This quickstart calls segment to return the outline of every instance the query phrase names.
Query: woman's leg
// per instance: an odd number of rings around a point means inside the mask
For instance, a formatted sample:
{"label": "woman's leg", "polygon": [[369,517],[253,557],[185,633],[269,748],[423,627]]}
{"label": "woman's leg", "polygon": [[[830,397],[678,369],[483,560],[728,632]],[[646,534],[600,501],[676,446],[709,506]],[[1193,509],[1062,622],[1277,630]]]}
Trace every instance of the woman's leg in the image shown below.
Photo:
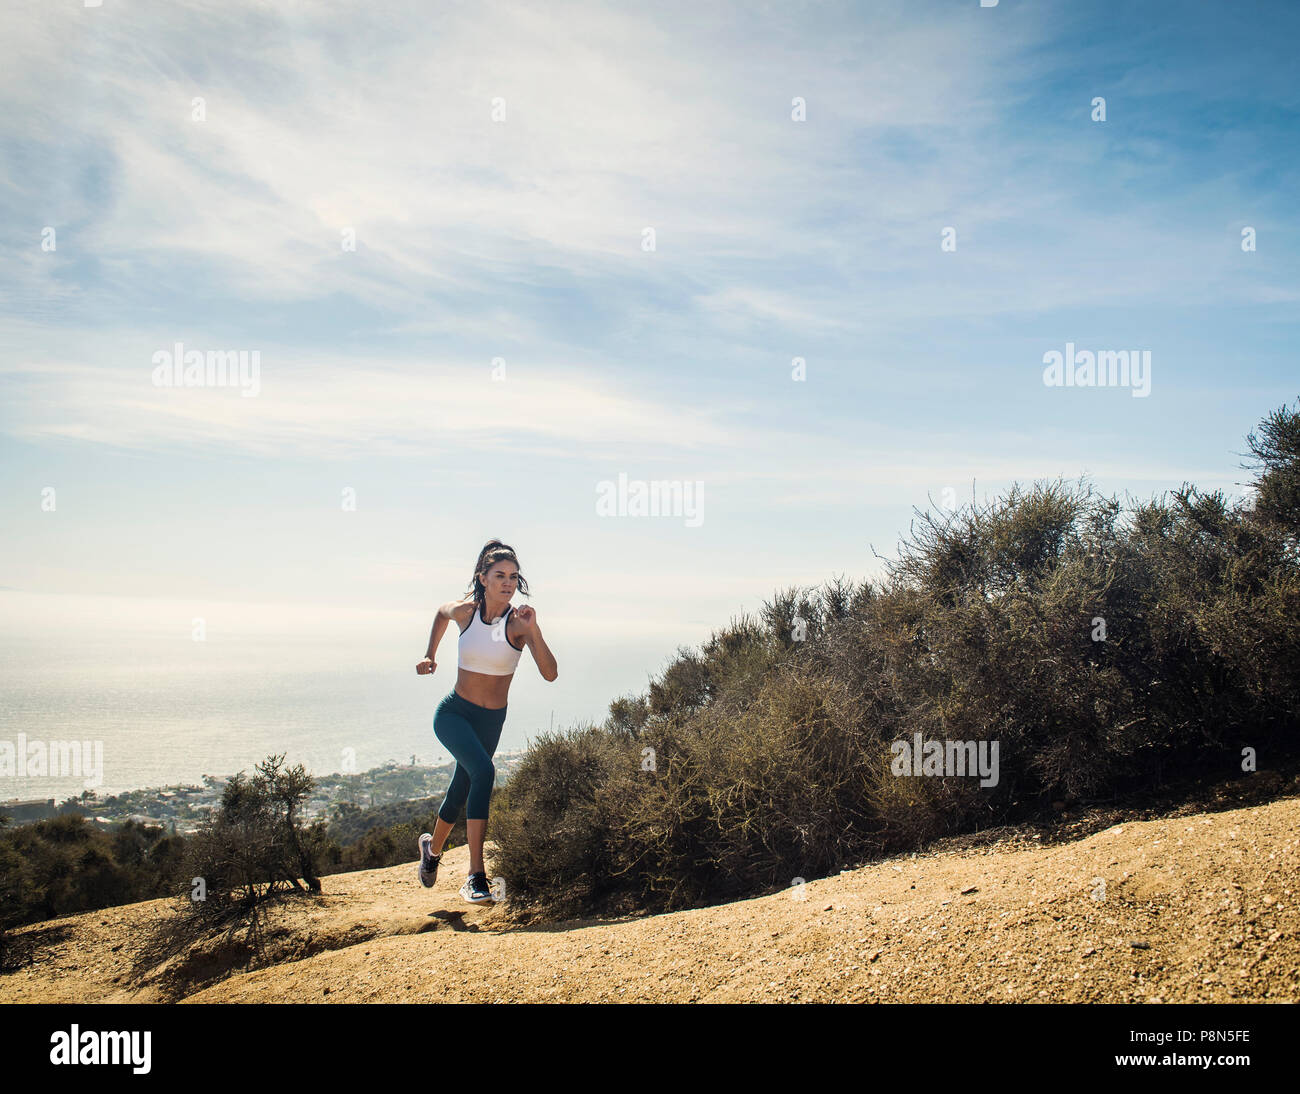
{"label": "woman's leg", "polygon": [[498,711],[480,711],[474,720],[474,730],[487,762],[479,768],[477,776],[472,773],[466,809],[467,840],[471,855],[470,873],[485,872],[483,853],[490,799],[495,780],[495,768],[492,759],[499,741],[505,717],[505,708]]}
{"label": "woman's leg", "polygon": [[470,850],[470,860],[469,873],[486,872],[483,857],[487,819],[471,819],[466,817],[467,840]]}
{"label": "woman's leg", "polygon": [[439,815],[436,821],[432,835],[431,851],[435,855],[440,855],[447,839],[454,826],[451,822],[446,821]]}
{"label": "woman's leg", "polygon": [[470,848],[470,872],[484,872],[483,851],[488,803],[495,776],[491,755],[495,750],[505,712],[487,711],[466,702],[449,697],[439,707],[434,720],[435,735],[456,760],[456,767],[444,800],[438,811],[438,819],[433,836],[433,850],[438,853],[464,805],[466,809],[467,842]]}
{"label": "woman's leg", "polygon": [[456,761],[456,767],[442,803],[439,808],[433,843],[434,849],[440,849],[465,804],[471,788],[473,771],[480,769],[486,759],[479,738],[464,709],[449,696],[438,707],[433,724],[435,736]]}

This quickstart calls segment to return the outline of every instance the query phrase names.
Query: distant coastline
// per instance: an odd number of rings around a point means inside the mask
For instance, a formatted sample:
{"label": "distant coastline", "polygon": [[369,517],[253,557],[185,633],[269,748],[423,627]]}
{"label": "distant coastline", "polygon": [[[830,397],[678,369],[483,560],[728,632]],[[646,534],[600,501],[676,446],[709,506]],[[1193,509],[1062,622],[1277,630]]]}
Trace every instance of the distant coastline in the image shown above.
{"label": "distant coastline", "polygon": [[[10,828],[68,814],[78,814],[106,827],[132,822],[163,828],[168,834],[187,835],[195,833],[219,803],[230,776],[203,775],[201,785],[185,783],[143,788],[101,797],[89,789],[79,796],[26,799],[12,798],[0,802],[0,812],[8,816]],[[391,761],[363,772],[346,774],[334,773],[315,776],[315,789],[303,808],[302,818],[306,823],[329,819],[332,808],[344,805],[367,808],[444,793],[454,771],[454,760],[439,764],[399,764]],[[500,750],[493,756],[497,769],[497,785],[502,785],[528,750]]]}

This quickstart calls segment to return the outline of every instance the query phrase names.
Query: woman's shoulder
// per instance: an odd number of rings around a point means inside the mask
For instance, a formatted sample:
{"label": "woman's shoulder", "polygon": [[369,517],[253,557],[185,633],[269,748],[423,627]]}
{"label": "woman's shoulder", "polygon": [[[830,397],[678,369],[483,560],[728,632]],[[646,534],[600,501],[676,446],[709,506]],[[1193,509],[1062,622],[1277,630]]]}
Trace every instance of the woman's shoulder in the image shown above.
{"label": "woman's shoulder", "polygon": [[468,625],[472,618],[477,603],[472,599],[463,599],[444,603],[439,610],[441,614],[456,621],[463,628]]}

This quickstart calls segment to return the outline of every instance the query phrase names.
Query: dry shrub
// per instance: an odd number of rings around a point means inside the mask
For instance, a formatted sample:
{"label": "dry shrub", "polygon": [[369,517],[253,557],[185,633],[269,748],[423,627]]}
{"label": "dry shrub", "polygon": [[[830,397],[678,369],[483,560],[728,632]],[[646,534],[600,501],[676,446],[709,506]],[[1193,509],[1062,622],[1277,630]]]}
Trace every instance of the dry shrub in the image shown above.
{"label": "dry shrub", "polygon": [[[1082,482],[1037,484],[949,513],[920,513],[882,583],[779,591],[756,619],[736,620],[697,651],[684,650],[643,696],[616,699],[606,725],[543,738],[513,778],[493,816],[499,868],[532,917],[658,910],[729,899],[820,876],[869,856],[1046,815],[1056,806],[1153,791],[1175,778],[1240,776],[1243,746],[1276,764],[1300,754],[1300,411],[1283,407],[1248,438],[1260,472],[1253,508],[1189,486],[1127,510]],[[892,741],[997,742],[998,784],[965,777],[898,777],[891,769]]]}

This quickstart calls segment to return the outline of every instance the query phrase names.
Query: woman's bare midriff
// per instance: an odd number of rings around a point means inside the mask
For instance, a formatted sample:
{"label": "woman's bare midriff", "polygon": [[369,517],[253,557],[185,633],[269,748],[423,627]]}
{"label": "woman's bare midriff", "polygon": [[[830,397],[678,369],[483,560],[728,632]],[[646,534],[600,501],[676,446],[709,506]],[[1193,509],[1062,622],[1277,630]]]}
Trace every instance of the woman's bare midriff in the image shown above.
{"label": "woman's bare midriff", "polygon": [[504,676],[492,675],[474,672],[459,667],[455,690],[461,697],[470,702],[489,709],[500,709],[506,706],[509,687],[513,674]]}

